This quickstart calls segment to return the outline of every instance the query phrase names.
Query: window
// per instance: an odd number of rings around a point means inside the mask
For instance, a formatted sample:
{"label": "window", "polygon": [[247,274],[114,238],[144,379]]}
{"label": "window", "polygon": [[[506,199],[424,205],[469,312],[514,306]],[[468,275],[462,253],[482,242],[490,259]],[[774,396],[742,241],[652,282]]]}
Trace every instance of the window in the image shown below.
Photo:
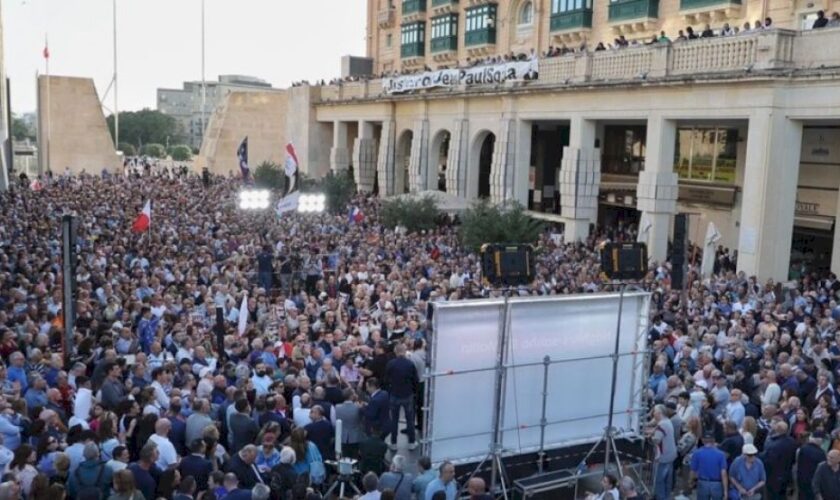
{"label": "window", "polygon": [[694,127],[680,127],[677,132],[677,141],[675,155],[675,170],[681,179],[719,183],[734,184],[737,155],[738,129],[732,129],[709,127],[704,128]]}
{"label": "window", "polygon": [[433,40],[443,38],[456,37],[458,29],[458,16],[454,14],[438,17],[431,19],[431,28],[432,30],[431,35]]}
{"label": "window", "polygon": [[607,173],[623,175],[638,175],[640,171],[644,170],[644,165],[646,153],[646,126],[639,126],[607,125],[605,127],[601,169],[603,173]]}
{"label": "window", "polygon": [[520,7],[519,20],[519,25],[531,25],[533,21],[533,4],[531,1],[527,1]]}
{"label": "window", "polygon": [[592,9],[592,0],[552,0],[552,14],[557,14],[579,10],[584,9]]}
{"label": "window", "polygon": [[425,24],[420,22],[404,25],[402,26],[401,35],[401,45],[406,45],[421,44],[425,42]]}
{"label": "window", "polygon": [[494,29],[495,25],[497,8],[496,4],[485,4],[485,5],[466,10],[466,33],[488,29]]}
{"label": "window", "polygon": [[385,38],[385,44],[387,48],[391,48],[392,46],[392,34],[388,33]]}

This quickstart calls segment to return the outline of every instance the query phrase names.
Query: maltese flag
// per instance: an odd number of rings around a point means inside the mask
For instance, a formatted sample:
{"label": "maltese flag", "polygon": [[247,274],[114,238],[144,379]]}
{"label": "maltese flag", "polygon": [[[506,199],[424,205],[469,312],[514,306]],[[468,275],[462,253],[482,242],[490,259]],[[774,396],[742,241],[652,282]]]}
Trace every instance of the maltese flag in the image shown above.
{"label": "maltese flag", "polygon": [[291,142],[286,145],[286,158],[284,167],[285,173],[288,179],[285,194],[289,194],[295,192],[298,188],[297,184],[298,178],[299,163],[295,148]]}
{"label": "maltese flag", "polygon": [[151,214],[151,204],[150,200],[147,200],[142,211],[135,220],[132,226],[132,231],[138,233],[146,231],[150,228]]}
{"label": "maltese flag", "polygon": [[239,336],[244,335],[247,329],[248,317],[249,313],[248,308],[248,296],[246,291],[243,295],[238,317],[238,332]]}

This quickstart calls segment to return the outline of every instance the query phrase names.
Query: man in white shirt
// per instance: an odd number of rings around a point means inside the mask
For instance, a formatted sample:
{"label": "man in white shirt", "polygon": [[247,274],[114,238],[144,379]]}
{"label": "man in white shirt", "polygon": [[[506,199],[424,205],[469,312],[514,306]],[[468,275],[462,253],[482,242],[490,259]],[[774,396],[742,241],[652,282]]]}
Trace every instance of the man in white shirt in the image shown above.
{"label": "man in white shirt", "polygon": [[742,402],[742,392],[738,389],[733,389],[730,394],[730,402],[726,405],[725,414],[725,419],[734,422],[739,429],[742,425],[745,417],[745,409]]}
{"label": "man in white shirt", "polygon": [[157,445],[159,452],[159,456],[156,465],[162,470],[166,470],[170,465],[179,463],[179,458],[176,449],[167,436],[171,428],[171,424],[169,420],[165,418],[160,418],[155,425],[155,434],[149,437],[149,442],[153,442]]}
{"label": "man in white shirt", "polygon": [[169,406],[169,398],[164,387],[169,383],[169,372],[159,366],[152,371],[152,375],[153,381],[151,386],[154,390],[155,400],[155,404],[159,409],[168,410]]}
{"label": "man in white shirt", "polygon": [[293,421],[297,427],[304,427],[312,422],[310,415],[310,407],[311,399],[309,394],[304,393],[299,397],[295,396],[293,399]]}
{"label": "man in white shirt", "polygon": [[776,382],[776,375],[774,371],[771,370],[766,373],[764,379],[765,388],[761,394],[761,400],[762,406],[771,405],[777,405],[781,395],[781,388]]}

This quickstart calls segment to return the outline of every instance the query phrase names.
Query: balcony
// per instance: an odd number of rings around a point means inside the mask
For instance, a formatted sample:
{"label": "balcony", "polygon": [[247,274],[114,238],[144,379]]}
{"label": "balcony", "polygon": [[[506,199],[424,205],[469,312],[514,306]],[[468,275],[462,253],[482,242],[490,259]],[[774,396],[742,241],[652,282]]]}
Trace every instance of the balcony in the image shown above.
{"label": "balcony", "polygon": [[388,28],[394,25],[395,19],[395,8],[388,8],[379,11],[377,16],[379,28]]}
{"label": "balcony", "polygon": [[489,27],[471,31],[465,34],[465,46],[469,48],[491,45],[495,45],[496,41],[496,31],[495,27]]}
{"label": "balcony", "polygon": [[659,0],[619,0],[610,3],[608,18],[614,29],[618,33],[631,33],[635,31],[644,31],[654,28],[658,17]]}
{"label": "balcony", "polygon": [[408,59],[420,57],[423,57],[425,53],[425,45],[421,42],[416,43],[403,44],[400,51],[402,59]]}
{"label": "balcony", "polygon": [[709,22],[714,20],[727,19],[741,16],[742,8],[742,0],[680,0],[680,10],[688,23]]}
{"label": "balcony", "polygon": [[458,47],[458,41],[456,36],[448,36],[450,37],[433,38],[431,41],[431,45],[430,49],[433,54],[444,52],[448,52],[457,51]]}
{"label": "balcony", "polygon": [[591,29],[592,25],[592,9],[585,8],[553,14],[550,21],[550,28],[551,32],[569,31],[574,30]]}
{"label": "balcony", "polygon": [[402,14],[404,17],[408,15],[420,13],[424,13],[426,10],[426,0],[403,0],[402,5]]}
{"label": "balcony", "polygon": [[438,15],[452,12],[458,4],[458,0],[431,0],[431,7],[435,15]]}

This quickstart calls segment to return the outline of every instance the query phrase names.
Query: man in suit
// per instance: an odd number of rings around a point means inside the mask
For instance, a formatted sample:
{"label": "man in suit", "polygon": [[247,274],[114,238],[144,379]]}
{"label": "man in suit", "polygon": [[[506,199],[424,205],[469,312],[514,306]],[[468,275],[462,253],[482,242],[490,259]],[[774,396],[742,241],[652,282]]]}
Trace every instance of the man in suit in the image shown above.
{"label": "man in suit", "polygon": [[788,433],[788,427],[786,423],[780,421],[773,424],[773,432],[764,445],[764,451],[759,457],[765,466],[767,481],[768,500],[784,500],[786,496],[786,491],[791,478],[791,473],[796,455],[797,445],[795,441]]}
{"label": "man in suit", "polygon": [[378,379],[372,377],[367,380],[366,385],[367,390],[370,395],[370,400],[364,408],[365,425],[365,429],[368,434],[372,433],[375,427],[381,434],[383,440],[388,434],[388,430],[391,426],[390,421],[389,395],[386,391],[382,390]]}
{"label": "man in suit", "polygon": [[362,410],[358,403],[358,397],[352,389],[346,389],[343,393],[343,402],[335,407],[336,420],[342,420],[342,453],[345,457],[358,458],[358,446],[364,436],[362,425]]}
{"label": "man in suit", "polygon": [[231,452],[236,453],[242,449],[247,445],[255,442],[259,431],[256,422],[250,417],[250,407],[247,399],[243,398],[236,401],[235,406],[236,412],[230,417],[230,431],[233,437],[233,446]]}
{"label": "man in suit", "polygon": [[419,384],[419,377],[414,363],[406,357],[406,348],[404,344],[399,344],[394,348],[395,358],[388,362],[386,369],[386,382],[390,392],[389,406],[390,410],[390,449],[395,452],[398,435],[398,429],[400,410],[404,411],[407,424],[409,448],[413,451],[416,447],[415,434],[416,429],[414,412],[415,406],[415,393]]}
{"label": "man in suit", "polygon": [[226,468],[226,472],[234,474],[238,481],[238,484],[244,488],[249,489],[255,485],[260,483],[264,484],[265,482],[256,466],[256,462],[258,450],[256,446],[252,444],[248,444],[232,457]]}
{"label": "man in suit", "polygon": [[332,424],[325,417],[323,408],[319,405],[314,405],[310,412],[311,423],[305,426],[307,439],[314,443],[317,447],[324,460],[335,460],[334,448],[332,443],[333,439],[334,431]]}
{"label": "man in suit", "polygon": [[[383,473],[385,469],[385,456],[388,451],[388,448],[380,431],[377,427],[373,426],[367,437],[359,443],[359,468],[364,471],[372,471],[378,475]],[[387,436],[387,432],[383,435]]]}
{"label": "man in suit", "polygon": [[240,488],[236,473],[227,473],[224,477],[223,484],[225,489],[228,493],[223,497],[227,500],[252,500],[251,490],[249,489]]}
{"label": "man in suit", "polygon": [[191,454],[183,458],[179,464],[179,470],[183,478],[191,476],[195,479],[197,486],[197,491],[203,491],[207,490],[209,477],[212,472],[213,467],[211,462],[205,458],[206,445],[203,439],[196,439],[191,443],[190,448]]}

